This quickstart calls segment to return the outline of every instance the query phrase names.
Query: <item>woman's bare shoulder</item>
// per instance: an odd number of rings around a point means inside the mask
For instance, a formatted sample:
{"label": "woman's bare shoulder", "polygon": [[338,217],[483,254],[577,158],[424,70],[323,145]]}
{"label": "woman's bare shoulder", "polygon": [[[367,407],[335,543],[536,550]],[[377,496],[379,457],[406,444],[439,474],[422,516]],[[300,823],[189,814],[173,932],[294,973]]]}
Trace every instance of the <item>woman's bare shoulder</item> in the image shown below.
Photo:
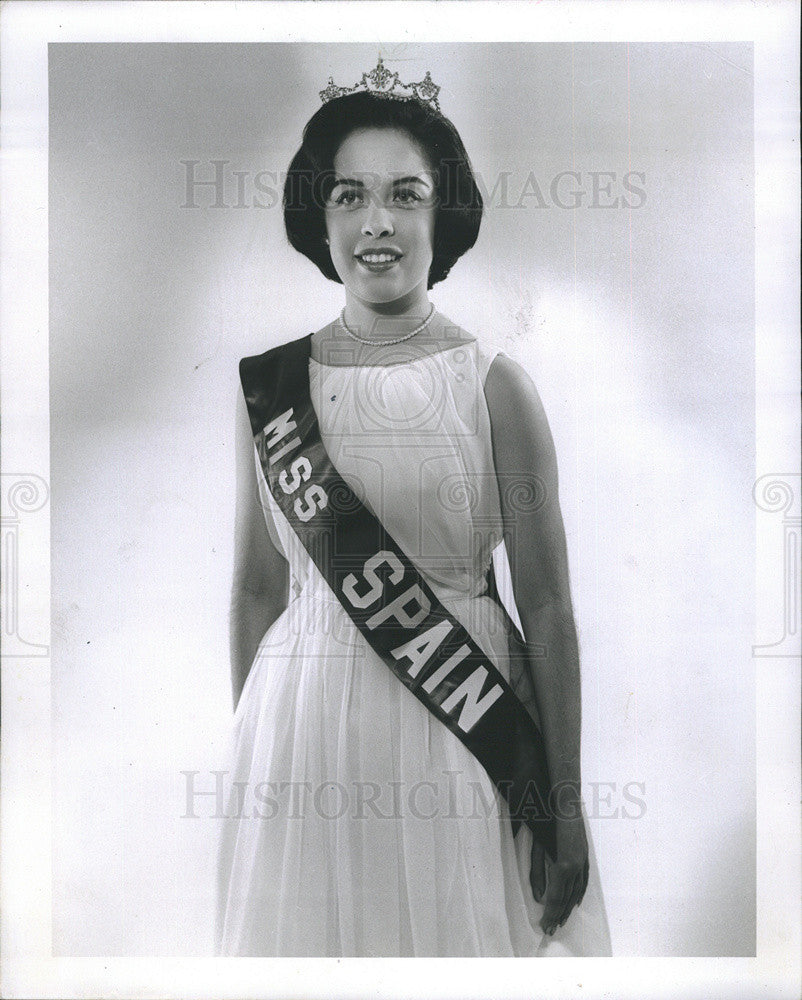
{"label": "woman's bare shoulder", "polygon": [[494,348],[486,351],[492,358],[492,363],[488,372],[488,383],[485,387],[492,391],[496,391],[501,395],[511,391],[516,397],[537,397],[537,391],[533,380],[521,364],[499,349]]}
{"label": "woman's bare shoulder", "polygon": [[498,353],[491,364],[485,383],[485,395],[487,402],[494,442],[499,454],[504,454],[513,462],[519,462],[527,455],[536,461],[552,465],[554,461],[554,444],[547,416],[540,396],[534,382],[526,370],[517,361],[502,353]]}

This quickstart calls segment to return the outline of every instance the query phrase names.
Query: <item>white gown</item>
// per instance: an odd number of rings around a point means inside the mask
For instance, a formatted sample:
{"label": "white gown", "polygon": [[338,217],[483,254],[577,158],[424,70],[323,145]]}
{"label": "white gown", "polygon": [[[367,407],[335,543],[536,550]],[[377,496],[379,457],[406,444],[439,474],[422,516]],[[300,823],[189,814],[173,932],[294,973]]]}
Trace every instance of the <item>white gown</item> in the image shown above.
{"label": "white gown", "polygon": [[[291,564],[290,604],[261,641],[235,714],[229,772],[230,798],[220,840],[217,945],[220,956],[468,956],[609,955],[609,933],[592,845],[589,885],[583,902],[551,939],[537,925],[543,911],[529,888],[531,832],[524,826],[513,839],[505,804],[476,758],[391,672],[367,644],[328,587],[267,490],[256,463],[268,531]],[[331,366],[309,359],[310,389],[325,446],[341,476],[378,517],[421,572],[442,603],[458,618],[506,677],[510,674],[502,611],[486,593],[486,573],[501,536],[501,516],[483,385],[494,354],[473,341],[407,362],[382,366]]]}

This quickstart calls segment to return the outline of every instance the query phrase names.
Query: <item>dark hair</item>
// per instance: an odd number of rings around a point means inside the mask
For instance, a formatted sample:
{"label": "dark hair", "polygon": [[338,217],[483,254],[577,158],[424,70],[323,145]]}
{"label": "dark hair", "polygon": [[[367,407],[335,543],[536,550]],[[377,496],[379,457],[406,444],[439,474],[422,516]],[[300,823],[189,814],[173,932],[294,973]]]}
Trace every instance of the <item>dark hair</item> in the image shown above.
{"label": "dark hair", "polygon": [[406,132],[424,151],[435,177],[437,209],[433,243],[433,258],[428,277],[428,289],[445,278],[454,264],[476,241],[481,221],[483,203],[465,147],[454,125],[431,106],[415,99],[405,100],[378,96],[368,92],[357,92],[329,100],[315,113],[305,127],[301,146],[291,161],[285,184],[283,200],[285,227],[290,244],[312,261],[328,279],[341,283],[327,247],[324,207],[334,181],[333,161],[347,135],[358,129],[393,128]]}

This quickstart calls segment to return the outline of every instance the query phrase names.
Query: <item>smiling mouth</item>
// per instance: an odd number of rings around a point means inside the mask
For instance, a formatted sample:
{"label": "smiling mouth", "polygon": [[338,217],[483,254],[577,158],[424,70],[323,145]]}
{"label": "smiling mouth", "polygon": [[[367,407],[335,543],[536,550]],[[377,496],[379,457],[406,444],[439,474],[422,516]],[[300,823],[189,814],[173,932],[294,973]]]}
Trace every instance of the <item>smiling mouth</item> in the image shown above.
{"label": "smiling mouth", "polygon": [[389,251],[375,251],[355,255],[357,261],[370,269],[384,269],[391,266],[401,259],[402,255]]}

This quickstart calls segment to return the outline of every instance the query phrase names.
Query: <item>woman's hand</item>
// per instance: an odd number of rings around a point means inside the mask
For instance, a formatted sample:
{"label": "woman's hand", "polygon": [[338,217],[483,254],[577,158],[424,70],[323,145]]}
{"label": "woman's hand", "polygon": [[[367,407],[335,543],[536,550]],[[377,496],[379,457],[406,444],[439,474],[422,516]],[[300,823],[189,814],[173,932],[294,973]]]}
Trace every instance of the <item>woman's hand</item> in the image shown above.
{"label": "woman's hand", "polygon": [[557,818],[557,861],[548,859],[542,846],[537,840],[532,845],[530,882],[535,899],[544,904],[544,912],[539,924],[545,933],[551,935],[566,922],[574,907],[580,904],[587,886],[589,873],[588,847],[583,817],[579,816],[575,818]]}

